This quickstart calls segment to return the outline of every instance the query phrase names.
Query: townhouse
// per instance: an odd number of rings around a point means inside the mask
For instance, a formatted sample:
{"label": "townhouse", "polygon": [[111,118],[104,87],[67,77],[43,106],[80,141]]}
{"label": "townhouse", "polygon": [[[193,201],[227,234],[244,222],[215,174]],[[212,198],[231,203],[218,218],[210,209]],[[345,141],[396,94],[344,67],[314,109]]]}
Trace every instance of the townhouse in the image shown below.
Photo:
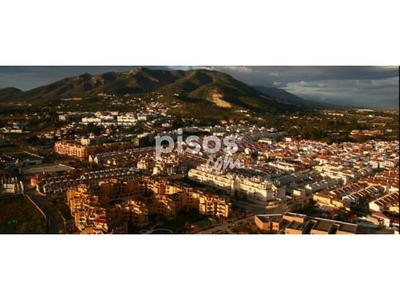
{"label": "townhouse", "polygon": [[371,211],[378,212],[384,212],[388,211],[399,214],[399,193],[398,191],[396,192],[390,193],[383,196],[373,201],[369,202],[369,208]]}

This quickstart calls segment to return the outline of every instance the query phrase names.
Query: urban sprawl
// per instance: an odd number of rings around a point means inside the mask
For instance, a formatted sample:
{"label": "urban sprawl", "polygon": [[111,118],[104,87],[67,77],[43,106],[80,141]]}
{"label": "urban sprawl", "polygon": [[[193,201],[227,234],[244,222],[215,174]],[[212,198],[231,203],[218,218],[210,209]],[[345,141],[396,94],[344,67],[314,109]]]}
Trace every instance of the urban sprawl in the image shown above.
{"label": "urban sprawl", "polygon": [[[102,112],[91,113],[73,112],[60,112],[54,117],[62,126],[34,136],[36,146],[10,153],[0,153],[0,185],[2,193],[26,195],[46,217],[48,233],[59,224],[58,231],[64,233],[98,234],[121,233],[233,233],[338,234],[370,233],[379,231],[398,232],[399,200],[399,140],[374,140],[374,135],[382,133],[382,129],[372,130],[353,130],[349,136],[364,135],[367,140],[328,143],[294,136],[283,130],[240,122],[224,121],[214,125],[201,125],[194,119],[187,125],[177,127],[165,108],[152,104],[149,110],[138,113]],[[222,150],[210,155],[202,148],[195,153],[174,150],[169,153],[163,153],[160,159],[156,157],[155,139],[161,135],[177,139],[179,130],[186,136],[197,134],[201,146],[204,136],[233,137],[238,147],[236,153],[226,153]],[[15,143],[15,136],[29,133],[30,122],[42,119],[37,114],[29,119],[10,122],[2,128],[1,144]],[[241,163],[234,168],[209,169],[207,163],[210,157],[216,160],[230,158]],[[343,113],[330,111],[324,115],[341,117]],[[140,133],[130,133],[129,129],[141,125]],[[49,159],[40,155],[39,148],[51,154]],[[53,213],[45,213],[45,208],[50,209]],[[84,132],[90,125],[93,130]]]}

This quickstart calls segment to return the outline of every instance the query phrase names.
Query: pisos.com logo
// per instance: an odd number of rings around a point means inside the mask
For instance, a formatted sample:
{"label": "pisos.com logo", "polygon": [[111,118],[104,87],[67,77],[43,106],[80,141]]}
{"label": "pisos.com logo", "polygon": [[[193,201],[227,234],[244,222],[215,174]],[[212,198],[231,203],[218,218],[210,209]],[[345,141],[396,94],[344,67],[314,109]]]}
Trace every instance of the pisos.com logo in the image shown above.
{"label": "pisos.com logo", "polygon": [[[232,155],[238,151],[238,144],[235,142],[236,138],[232,135],[226,136],[222,139],[212,135],[203,137],[203,139],[195,135],[190,135],[183,139],[183,130],[178,128],[177,133],[176,143],[170,135],[164,135],[162,136],[158,135],[155,137],[156,159],[160,161],[162,160],[162,154],[166,154],[171,153],[175,150],[179,155],[183,155],[185,153],[197,155],[201,152],[207,154],[209,157],[205,165],[208,172],[217,171],[229,169],[240,168],[241,166],[239,158],[235,162]],[[224,154],[216,158],[212,157],[219,152]]]}

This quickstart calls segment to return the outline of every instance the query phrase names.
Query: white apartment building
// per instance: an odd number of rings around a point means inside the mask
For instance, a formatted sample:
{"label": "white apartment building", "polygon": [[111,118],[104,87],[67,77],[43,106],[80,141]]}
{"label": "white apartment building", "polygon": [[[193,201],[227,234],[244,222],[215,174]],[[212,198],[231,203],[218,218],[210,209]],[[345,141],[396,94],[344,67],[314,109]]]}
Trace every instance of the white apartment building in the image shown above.
{"label": "white apartment building", "polygon": [[131,126],[136,124],[138,120],[137,119],[134,115],[135,114],[124,114],[126,115],[121,115],[117,116],[117,121],[118,125],[125,126]]}
{"label": "white apartment building", "polygon": [[288,163],[284,162],[269,162],[268,165],[275,168],[286,171],[290,171],[295,172],[296,170],[296,166],[293,164]]}
{"label": "white apartment building", "polygon": [[264,180],[260,180],[253,178],[242,178],[238,176],[234,180],[234,190],[236,190],[240,193],[242,193],[248,196],[253,199],[263,201],[272,201],[278,198],[283,199],[285,196],[286,188],[280,188],[276,186],[270,181]]}
{"label": "white apartment building", "polygon": [[100,113],[95,113],[95,116],[87,116],[82,118],[81,121],[82,124],[87,125],[87,124],[92,123],[98,125],[111,125],[115,123],[115,119],[114,116],[110,115],[103,115]]}
{"label": "white apartment building", "polygon": [[206,171],[199,168],[195,169],[191,169],[188,173],[189,178],[192,180],[211,186],[222,190],[228,192],[233,192],[234,187],[234,177],[229,175],[225,175],[218,173],[211,173]]}
{"label": "white apartment building", "polygon": [[385,195],[381,197],[376,200],[370,202],[369,205],[369,209],[372,211],[378,212],[393,211],[398,213],[399,209],[399,192],[393,192],[395,193],[390,193]]}
{"label": "white apartment building", "polygon": [[252,199],[262,201],[274,201],[277,197],[281,199],[285,197],[286,189],[285,187],[278,187],[273,182],[261,178],[240,176],[233,174],[226,174],[206,171],[201,165],[196,169],[191,169],[188,174],[190,179],[222,190],[232,194],[236,192],[247,196]]}
{"label": "white apartment building", "polygon": [[86,117],[82,118],[81,122],[86,125],[90,123],[96,124],[100,124],[101,123],[101,119],[97,117]]}
{"label": "white apartment building", "polygon": [[340,180],[338,179],[324,179],[324,180],[305,185],[305,189],[307,193],[314,193],[331,187],[340,183]]}
{"label": "white apartment building", "polygon": [[9,178],[3,177],[1,178],[0,179],[0,192],[2,191],[6,193],[15,194],[21,194],[23,193],[23,189],[21,184],[16,177],[11,177]]}
{"label": "white apartment building", "polygon": [[138,118],[136,118],[140,121],[147,121],[148,117],[147,115],[143,114],[138,114]]}

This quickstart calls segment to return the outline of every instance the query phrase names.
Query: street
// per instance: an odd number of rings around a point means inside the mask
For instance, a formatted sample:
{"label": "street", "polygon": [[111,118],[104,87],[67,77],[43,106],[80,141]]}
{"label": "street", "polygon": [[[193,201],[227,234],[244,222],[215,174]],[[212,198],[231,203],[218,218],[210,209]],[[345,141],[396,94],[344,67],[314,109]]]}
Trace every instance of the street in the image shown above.
{"label": "street", "polygon": [[46,233],[51,234],[58,234],[60,229],[59,218],[54,213],[52,209],[47,205],[45,201],[46,197],[42,196],[39,195],[34,188],[33,188],[29,185],[29,181],[21,179],[22,184],[23,182],[25,193],[26,195],[33,200],[44,213],[46,215],[47,219],[46,229]]}

